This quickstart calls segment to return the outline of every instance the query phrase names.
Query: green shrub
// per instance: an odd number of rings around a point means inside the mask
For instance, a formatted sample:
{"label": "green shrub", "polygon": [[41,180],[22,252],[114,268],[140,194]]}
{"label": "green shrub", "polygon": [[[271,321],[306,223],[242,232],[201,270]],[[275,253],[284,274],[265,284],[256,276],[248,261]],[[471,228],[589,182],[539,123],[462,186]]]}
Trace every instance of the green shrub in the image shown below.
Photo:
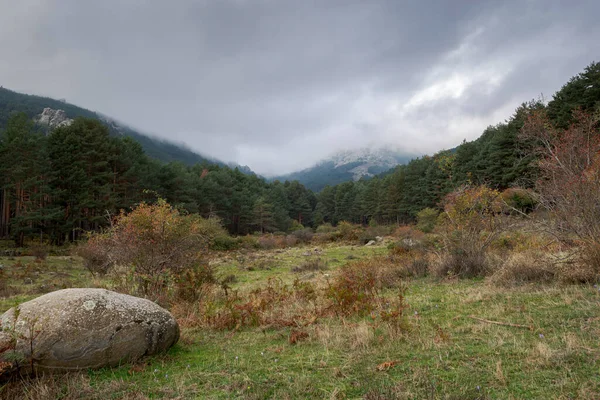
{"label": "green shrub", "polygon": [[298,230],[301,230],[305,228],[304,225],[303,225],[296,220],[292,220],[289,230],[290,232],[294,232]]}
{"label": "green shrub", "polygon": [[222,251],[227,251],[239,249],[241,246],[241,241],[228,235],[222,235],[215,237],[212,241],[210,248],[213,250]]}
{"label": "green shrub", "polygon": [[346,221],[341,221],[338,225],[339,236],[341,240],[350,241],[355,241],[359,239],[359,236],[363,229],[359,226]]}
{"label": "green shrub", "polygon": [[537,205],[537,201],[534,194],[526,189],[518,188],[510,188],[502,192],[501,196],[504,201],[508,206],[509,208],[518,212],[527,213],[533,211]]}
{"label": "green shrub", "polygon": [[244,236],[238,237],[239,243],[240,241],[240,246],[245,249],[259,249],[260,245],[257,237],[249,235]]}
{"label": "green shrub", "polygon": [[324,223],[326,224],[319,225],[316,230],[316,233],[330,233],[334,231],[335,231],[335,229],[332,225],[331,223]]}
{"label": "green shrub", "polygon": [[432,232],[436,225],[439,213],[437,210],[430,208],[425,208],[417,213],[417,229],[418,229],[425,233],[429,233]]}

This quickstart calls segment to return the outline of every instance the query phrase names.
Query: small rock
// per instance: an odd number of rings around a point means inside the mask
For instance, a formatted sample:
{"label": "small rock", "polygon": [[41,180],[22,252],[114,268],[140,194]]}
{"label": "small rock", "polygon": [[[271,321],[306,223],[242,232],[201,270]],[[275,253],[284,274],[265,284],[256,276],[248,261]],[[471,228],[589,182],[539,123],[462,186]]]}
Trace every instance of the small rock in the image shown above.
{"label": "small rock", "polygon": [[373,240],[369,241],[365,246],[372,246],[376,244],[377,243]]}

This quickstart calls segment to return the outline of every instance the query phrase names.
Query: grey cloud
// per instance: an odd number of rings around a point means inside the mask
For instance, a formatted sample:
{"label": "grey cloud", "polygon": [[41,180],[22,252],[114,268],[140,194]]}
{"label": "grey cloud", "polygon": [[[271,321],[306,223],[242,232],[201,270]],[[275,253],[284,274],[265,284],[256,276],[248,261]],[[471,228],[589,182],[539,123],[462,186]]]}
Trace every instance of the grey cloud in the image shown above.
{"label": "grey cloud", "polygon": [[521,1],[369,1],[183,0],[176,2],[107,0],[102,2],[25,0],[18,2],[0,0],[0,83],[12,89],[58,97],[104,113],[154,135],[180,141],[205,154],[248,165],[262,174],[280,173],[303,168],[340,149],[383,143],[416,153],[434,152],[476,137],[486,126],[506,119],[519,104],[543,93],[548,96],[598,55],[600,30],[595,20],[600,8],[595,1],[566,2],[537,0]]}

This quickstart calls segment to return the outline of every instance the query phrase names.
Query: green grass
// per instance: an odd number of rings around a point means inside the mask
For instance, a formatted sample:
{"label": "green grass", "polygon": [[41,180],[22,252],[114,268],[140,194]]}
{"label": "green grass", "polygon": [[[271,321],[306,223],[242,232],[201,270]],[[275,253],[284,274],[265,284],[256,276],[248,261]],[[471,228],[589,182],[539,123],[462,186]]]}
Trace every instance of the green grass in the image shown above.
{"label": "green grass", "polygon": [[299,265],[307,260],[319,258],[332,270],[353,260],[358,260],[387,253],[386,247],[338,246],[329,245],[327,246],[312,246],[283,249],[225,253],[217,257],[213,262],[220,277],[231,275],[236,277],[237,283],[230,285],[234,287],[255,287],[265,283],[270,278],[278,278],[287,283],[293,282],[298,277],[309,277],[315,274],[300,274],[292,272],[292,268]]}
{"label": "green grass", "polygon": [[[290,329],[243,328],[235,332],[206,329],[184,329],[180,342],[165,355],[154,357],[134,366],[86,372],[86,381],[93,389],[85,398],[181,398],[185,399],[276,398],[463,399],[543,399],[600,398],[600,292],[592,286],[526,286],[509,289],[496,288],[481,280],[441,282],[428,278],[408,281],[406,297],[410,330],[398,336],[379,326],[370,318],[329,318],[307,327],[308,338],[293,345],[289,343]],[[216,263],[219,274],[236,274],[236,288],[252,288],[274,275],[289,283],[298,276],[290,268],[305,260],[307,248],[277,251],[222,255]],[[333,271],[347,261],[348,254],[360,258],[383,253],[385,248],[325,247],[321,256]],[[54,273],[67,274],[75,286],[94,282],[77,261],[50,257],[47,264]],[[0,311],[35,294],[25,294],[0,300]],[[246,270],[250,256],[254,257],[250,262],[273,261],[271,269]],[[532,329],[479,321],[471,317],[504,323],[523,325]],[[392,360],[396,365],[380,372],[376,366]],[[15,261],[0,260],[10,269]],[[41,281],[52,278],[43,273],[37,279]]]}

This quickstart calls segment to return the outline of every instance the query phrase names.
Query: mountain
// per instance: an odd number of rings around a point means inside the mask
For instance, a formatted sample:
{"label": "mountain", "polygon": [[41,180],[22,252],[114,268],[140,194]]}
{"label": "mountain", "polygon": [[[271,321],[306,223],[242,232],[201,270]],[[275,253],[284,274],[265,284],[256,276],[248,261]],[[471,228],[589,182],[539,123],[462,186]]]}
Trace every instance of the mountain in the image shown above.
{"label": "mountain", "polygon": [[273,178],[273,180],[288,181],[296,180],[315,192],[319,191],[328,185],[332,186],[347,181],[357,181],[363,178],[370,178],[389,170],[400,164],[405,164],[416,156],[384,148],[374,149],[364,148],[366,149],[343,151],[335,154],[328,159],[322,161],[312,167],[293,173]]}
{"label": "mountain", "polygon": [[21,111],[34,120],[46,131],[62,125],[68,125],[73,118],[82,117],[100,119],[109,129],[111,134],[129,136],[141,144],[146,154],[153,158],[166,163],[176,161],[189,165],[200,163],[216,164],[240,169],[243,173],[253,173],[248,167],[235,164],[227,164],[213,158],[201,155],[183,145],[151,137],[109,117],[102,114],[85,109],[61,100],[38,96],[19,93],[0,87],[0,130],[4,129],[11,114]]}

